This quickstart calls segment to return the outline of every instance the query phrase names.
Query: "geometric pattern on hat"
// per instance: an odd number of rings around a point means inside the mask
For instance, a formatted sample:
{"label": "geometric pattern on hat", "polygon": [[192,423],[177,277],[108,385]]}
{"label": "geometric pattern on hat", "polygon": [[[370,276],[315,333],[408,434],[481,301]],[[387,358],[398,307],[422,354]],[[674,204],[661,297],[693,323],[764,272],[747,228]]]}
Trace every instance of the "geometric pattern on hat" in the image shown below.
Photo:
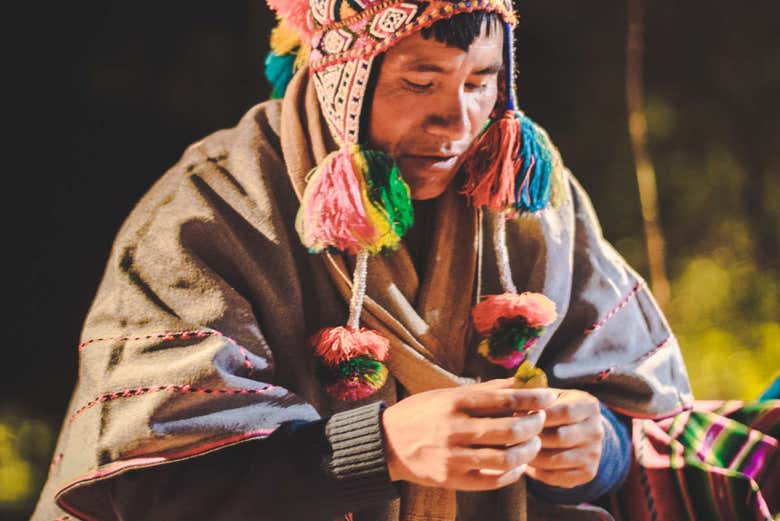
{"label": "geometric pattern on hat", "polygon": [[430,26],[440,19],[450,18],[459,13],[478,11],[498,12],[509,26],[515,26],[517,19],[510,0],[464,0],[455,2],[446,0],[361,1],[353,0],[309,0],[313,28],[309,67],[323,114],[334,137],[340,145],[357,143],[360,135],[360,120],[373,58],[386,50],[403,38]]}
{"label": "geometric pattern on hat", "polygon": [[320,46],[327,54],[338,54],[349,49],[357,38],[357,35],[344,28],[339,28],[324,34],[320,42]]}
{"label": "geometric pattern on hat", "polygon": [[387,38],[408,23],[412,21],[419,8],[416,4],[408,3],[401,3],[390,7],[381,11],[371,19],[368,29],[369,34],[376,39],[383,40]]}
{"label": "geometric pattern on hat", "polygon": [[366,87],[370,77],[371,67],[374,57],[334,64],[311,75],[323,115],[332,133],[340,144],[348,143],[357,144],[360,133],[360,120]]}

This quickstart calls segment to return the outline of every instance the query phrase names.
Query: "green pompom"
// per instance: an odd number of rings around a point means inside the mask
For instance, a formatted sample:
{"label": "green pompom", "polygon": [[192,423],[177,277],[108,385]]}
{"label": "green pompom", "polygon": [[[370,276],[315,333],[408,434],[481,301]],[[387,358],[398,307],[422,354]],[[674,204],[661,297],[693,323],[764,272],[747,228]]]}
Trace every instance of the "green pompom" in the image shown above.
{"label": "green pompom", "polygon": [[505,356],[517,351],[522,351],[529,341],[537,339],[541,334],[542,328],[534,328],[524,324],[513,324],[492,334],[489,339],[489,345],[490,355],[498,357]]}
{"label": "green pompom", "polygon": [[353,378],[358,376],[368,383],[375,387],[381,387],[386,379],[387,375],[386,369],[383,363],[377,360],[364,356],[360,356],[339,364],[334,372],[342,378]]}
{"label": "green pompom", "polygon": [[380,210],[385,212],[393,230],[399,237],[403,237],[414,221],[411,196],[409,187],[403,179],[399,170],[391,155],[381,151],[360,148],[368,167],[368,192],[370,198]]}

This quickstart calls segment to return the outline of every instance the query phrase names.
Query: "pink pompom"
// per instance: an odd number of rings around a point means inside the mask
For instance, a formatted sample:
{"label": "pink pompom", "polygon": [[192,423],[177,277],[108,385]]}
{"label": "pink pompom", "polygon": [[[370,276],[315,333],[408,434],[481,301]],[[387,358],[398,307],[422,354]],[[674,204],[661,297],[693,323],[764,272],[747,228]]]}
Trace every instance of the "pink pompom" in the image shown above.
{"label": "pink pompom", "polygon": [[492,295],[487,297],[473,308],[472,313],[476,329],[481,335],[486,335],[501,328],[503,324],[517,322],[520,318],[524,319],[528,326],[536,328],[548,325],[556,319],[555,303],[543,294],[530,292],[525,292],[521,294],[507,293],[499,295]]}
{"label": "pink pompom", "polygon": [[389,340],[374,330],[363,328],[352,330],[343,326],[338,327],[324,328],[311,337],[310,343],[326,365],[333,367],[344,361],[350,360],[356,357],[366,355],[378,361],[384,361],[389,351]]}
{"label": "pink pompom", "polygon": [[296,224],[303,243],[312,251],[317,252],[332,248],[352,254],[356,254],[373,240],[375,233],[374,225],[370,222],[363,204],[361,188],[352,160],[350,149],[345,147],[341,150],[330,154],[313,174],[306,186]]}
{"label": "pink pompom", "polygon": [[269,7],[276,12],[278,16],[286,21],[290,27],[298,33],[302,41],[308,45],[311,43],[312,31],[308,18],[310,8],[308,0],[267,0]]}

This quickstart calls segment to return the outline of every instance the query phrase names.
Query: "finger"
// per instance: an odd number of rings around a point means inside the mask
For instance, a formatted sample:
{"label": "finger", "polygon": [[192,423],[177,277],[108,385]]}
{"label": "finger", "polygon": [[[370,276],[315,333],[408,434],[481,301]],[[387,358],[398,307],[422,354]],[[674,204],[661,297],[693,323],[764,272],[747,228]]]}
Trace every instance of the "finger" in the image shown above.
{"label": "finger", "polygon": [[547,415],[546,427],[551,427],[578,423],[584,421],[590,417],[600,415],[599,401],[594,397],[584,392],[580,392],[564,391],[551,406],[546,409]]}
{"label": "finger", "polygon": [[547,389],[495,389],[493,390],[481,390],[464,394],[456,403],[456,409],[472,416],[507,416],[517,412],[539,410],[551,406],[555,398],[555,393]]}
{"label": "finger", "polygon": [[527,475],[533,479],[557,487],[570,488],[590,482],[595,478],[597,472],[597,468],[556,470],[539,469],[529,465],[526,471]]}
{"label": "finger", "polygon": [[458,431],[451,440],[453,444],[464,446],[496,446],[505,447],[529,441],[540,433],[544,425],[545,412],[541,410],[534,413],[515,417],[493,418],[469,418],[460,423]]}
{"label": "finger", "polygon": [[522,465],[506,472],[494,471],[489,469],[483,470],[472,470],[453,482],[453,488],[465,491],[472,491],[491,490],[505,487],[518,481],[523,475],[526,470],[526,465]]}
{"label": "finger", "polygon": [[593,443],[587,445],[568,449],[544,449],[538,452],[531,464],[538,470],[585,469],[594,462],[598,465],[601,455],[601,444]]}
{"label": "finger", "polygon": [[600,417],[592,417],[583,422],[575,424],[555,427],[544,428],[540,434],[543,449],[550,449],[571,448],[583,445],[592,442],[601,442],[604,435],[604,428]]}
{"label": "finger", "polygon": [[450,462],[453,467],[466,471],[485,469],[506,472],[532,461],[537,455],[541,447],[541,443],[537,436],[527,442],[503,449],[491,448],[461,448],[453,450]]}

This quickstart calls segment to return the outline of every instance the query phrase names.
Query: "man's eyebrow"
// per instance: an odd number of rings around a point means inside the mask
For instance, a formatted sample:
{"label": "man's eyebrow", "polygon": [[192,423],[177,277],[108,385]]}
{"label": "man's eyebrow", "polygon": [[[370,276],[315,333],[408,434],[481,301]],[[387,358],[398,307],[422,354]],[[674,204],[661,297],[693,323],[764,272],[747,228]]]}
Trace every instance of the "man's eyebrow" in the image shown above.
{"label": "man's eyebrow", "polygon": [[[434,63],[422,61],[414,61],[407,66],[407,71],[420,72],[430,72],[443,74],[449,72],[446,68]],[[502,62],[496,62],[488,66],[477,70],[472,73],[473,75],[484,76],[496,74],[502,69]]]}
{"label": "man's eyebrow", "polygon": [[503,65],[501,62],[497,62],[487,67],[474,71],[473,74],[482,76],[489,75],[497,74],[501,69]]}
{"label": "man's eyebrow", "polygon": [[420,61],[414,61],[407,66],[407,70],[415,72],[423,72],[446,73],[447,71],[445,68],[439,65],[430,62]]}

